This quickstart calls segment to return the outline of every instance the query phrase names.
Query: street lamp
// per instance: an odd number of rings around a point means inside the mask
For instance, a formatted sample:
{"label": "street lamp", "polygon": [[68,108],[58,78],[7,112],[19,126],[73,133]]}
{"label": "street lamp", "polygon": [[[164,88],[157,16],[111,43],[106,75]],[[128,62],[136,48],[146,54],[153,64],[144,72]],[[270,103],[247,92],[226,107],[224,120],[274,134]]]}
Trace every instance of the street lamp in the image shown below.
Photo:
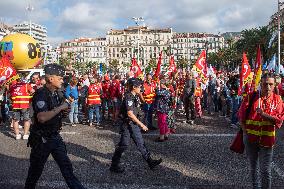
{"label": "street lamp", "polygon": [[280,37],[281,33],[280,28],[280,9],[281,7],[284,3],[282,2],[279,1],[281,0],[278,0],[278,10],[277,14],[278,28],[278,73],[280,73],[280,57],[281,59],[280,55],[281,51],[280,44]]}
{"label": "street lamp", "polygon": [[31,13],[34,9],[32,5],[30,4],[27,5],[29,6],[25,9],[29,12],[29,18],[30,16],[29,23],[29,34],[31,37]]}
{"label": "street lamp", "polygon": [[140,22],[144,22],[144,21],[143,17],[137,17],[139,18],[135,17],[132,17],[132,18],[135,22],[135,23],[138,27],[138,34],[137,47],[138,45],[137,50],[138,48],[137,57],[137,61],[139,65],[139,54],[140,56],[139,50],[140,48],[139,47],[140,43],[139,45],[140,41],[140,27],[139,29]]}

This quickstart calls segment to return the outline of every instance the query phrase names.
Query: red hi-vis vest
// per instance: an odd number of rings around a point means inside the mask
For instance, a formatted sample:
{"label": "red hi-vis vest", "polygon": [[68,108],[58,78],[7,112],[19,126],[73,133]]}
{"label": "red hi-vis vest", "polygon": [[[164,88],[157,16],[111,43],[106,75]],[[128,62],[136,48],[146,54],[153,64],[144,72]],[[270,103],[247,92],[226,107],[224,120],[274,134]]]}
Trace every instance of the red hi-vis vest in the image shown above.
{"label": "red hi-vis vest", "polygon": [[152,104],[154,100],[155,96],[155,92],[156,84],[153,82],[150,83],[150,84],[146,81],[145,80],[143,87],[144,85],[144,90],[143,95],[144,99],[147,104]]}
{"label": "red hi-vis vest", "polygon": [[101,102],[100,93],[102,88],[100,83],[96,84],[92,84],[89,86],[88,93],[87,104],[90,105],[96,105],[101,104]]}
{"label": "red hi-vis vest", "polygon": [[[275,94],[271,94],[273,95],[270,97],[265,101],[260,98],[256,98],[253,103],[252,106],[251,111],[248,117],[245,121],[245,128],[248,138],[249,142],[255,142],[264,147],[272,147],[275,143],[275,134],[276,126],[279,128],[281,127],[283,119],[283,102],[280,96]],[[264,119],[256,112],[256,108],[258,108],[259,104],[260,102],[260,106],[264,113],[268,114],[273,117],[277,118],[277,120],[276,125],[269,121]],[[242,106],[240,111],[245,111],[245,106],[243,109]],[[251,93],[248,98],[252,97]]]}
{"label": "red hi-vis vest", "polygon": [[30,106],[30,101],[32,97],[30,94],[31,89],[32,89],[30,85],[26,83],[21,82],[17,82],[11,86],[10,91],[12,101],[12,105],[13,109],[28,109]]}

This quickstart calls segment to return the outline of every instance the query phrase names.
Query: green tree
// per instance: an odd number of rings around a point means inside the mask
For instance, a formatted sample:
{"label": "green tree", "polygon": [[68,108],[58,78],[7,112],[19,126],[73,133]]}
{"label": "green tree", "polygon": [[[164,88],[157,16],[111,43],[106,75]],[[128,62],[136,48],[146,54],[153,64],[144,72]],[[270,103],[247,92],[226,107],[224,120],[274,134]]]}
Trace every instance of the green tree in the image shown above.
{"label": "green tree", "polygon": [[157,65],[156,60],[155,58],[151,58],[145,69],[145,73],[148,73],[153,72]]}
{"label": "green tree", "polygon": [[109,69],[113,71],[114,72],[118,72],[119,70],[119,61],[116,59],[114,59],[110,61],[109,64]]}
{"label": "green tree", "polygon": [[188,67],[189,66],[189,62],[187,58],[181,57],[183,58],[178,59],[177,64],[177,68],[183,69]]}

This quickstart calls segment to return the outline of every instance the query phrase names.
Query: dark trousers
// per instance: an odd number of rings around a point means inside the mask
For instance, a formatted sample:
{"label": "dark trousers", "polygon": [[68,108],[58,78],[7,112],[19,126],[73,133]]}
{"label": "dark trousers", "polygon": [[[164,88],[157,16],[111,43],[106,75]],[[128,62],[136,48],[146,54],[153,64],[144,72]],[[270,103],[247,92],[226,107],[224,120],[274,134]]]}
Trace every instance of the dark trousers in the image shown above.
{"label": "dark trousers", "polygon": [[184,100],[184,106],[185,110],[186,118],[189,122],[189,120],[194,120],[196,116],[195,115],[195,100],[194,96],[189,96],[191,97],[185,97]]}
{"label": "dark trousers", "polygon": [[253,143],[249,142],[247,137],[248,136],[244,135],[244,140],[246,152],[247,155],[250,163],[250,170],[252,181],[253,189],[258,189],[262,188],[265,189],[269,189],[271,188],[272,178],[272,174],[271,172],[272,168],[273,148],[273,147],[269,148],[265,147],[261,147],[258,143]]}
{"label": "dark trousers", "polygon": [[144,122],[145,122],[147,127],[149,128],[153,128],[153,124],[152,120],[153,114],[153,105],[151,104],[144,103],[143,107],[144,115]]}
{"label": "dark trousers", "polygon": [[84,188],[77,178],[74,176],[71,162],[67,155],[66,147],[60,135],[59,134],[47,139],[46,142],[41,144],[35,148],[32,148],[30,156],[30,165],[25,185],[25,189],[35,189],[36,184],[40,177],[42,173],[45,164],[50,154],[52,155],[57,164],[58,164],[62,174],[67,184],[70,189],[84,189]]}
{"label": "dark trousers", "polygon": [[129,146],[130,138],[131,137],[138,149],[141,153],[143,158],[146,160],[147,160],[150,158],[150,154],[147,148],[146,147],[142,136],[140,127],[132,123],[128,124],[124,123],[120,125],[120,132],[121,136],[120,141],[117,146],[115,150],[114,154],[112,158],[112,166],[117,166],[120,162],[121,157],[124,151],[127,150],[128,146]]}

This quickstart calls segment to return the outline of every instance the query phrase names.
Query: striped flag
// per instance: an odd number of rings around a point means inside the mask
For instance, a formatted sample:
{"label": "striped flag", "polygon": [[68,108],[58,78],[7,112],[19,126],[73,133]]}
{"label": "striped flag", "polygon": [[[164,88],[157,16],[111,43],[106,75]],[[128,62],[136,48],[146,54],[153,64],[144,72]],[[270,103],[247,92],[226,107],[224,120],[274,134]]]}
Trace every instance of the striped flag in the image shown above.
{"label": "striped flag", "polygon": [[262,58],[260,46],[258,46],[257,51],[256,61],[255,65],[254,76],[252,84],[252,90],[257,91],[258,87],[260,83],[262,72]]}

